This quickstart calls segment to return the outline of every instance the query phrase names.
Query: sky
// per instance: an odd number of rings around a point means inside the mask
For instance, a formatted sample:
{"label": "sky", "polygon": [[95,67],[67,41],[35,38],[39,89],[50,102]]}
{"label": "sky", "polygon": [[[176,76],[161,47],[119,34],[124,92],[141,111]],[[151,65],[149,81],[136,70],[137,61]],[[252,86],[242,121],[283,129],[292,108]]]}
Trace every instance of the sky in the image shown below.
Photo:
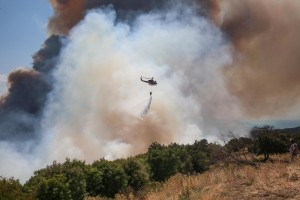
{"label": "sky", "polygon": [[[32,56],[41,46],[47,36],[47,22],[53,11],[48,0],[0,0],[0,71],[0,75],[7,74],[13,70],[20,67],[32,67]],[[3,77],[1,77],[1,82],[0,91],[3,87]]]}

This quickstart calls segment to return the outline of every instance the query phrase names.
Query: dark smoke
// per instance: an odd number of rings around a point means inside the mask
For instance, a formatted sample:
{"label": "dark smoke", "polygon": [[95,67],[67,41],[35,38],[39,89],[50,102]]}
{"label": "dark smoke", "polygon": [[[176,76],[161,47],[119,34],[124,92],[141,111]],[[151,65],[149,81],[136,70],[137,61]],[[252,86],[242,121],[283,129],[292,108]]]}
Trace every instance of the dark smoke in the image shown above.
{"label": "dark smoke", "polygon": [[94,0],[51,0],[51,3],[55,11],[55,15],[51,18],[48,25],[50,32],[57,34],[68,34],[69,30],[74,26],[81,20],[83,19],[84,15],[87,11],[92,9],[99,8],[107,6],[112,6],[117,13],[118,18],[121,19],[131,20],[135,16],[138,14],[147,12],[152,11],[155,9],[162,9],[163,5],[170,1],[154,0]]}
{"label": "dark smoke", "polygon": [[48,28],[51,33],[59,35],[62,34],[66,35],[72,27],[78,23],[83,17],[84,16],[84,12],[83,8],[84,0],[50,0],[51,3],[54,10],[54,15],[50,20],[48,24]]}
{"label": "dark smoke", "polygon": [[34,69],[39,72],[42,72],[48,74],[53,70],[57,62],[58,56],[62,47],[61,41],[61,37],[56,35],[52,35],[45,41],[43,47],[37,52],[33,55],[33,69]]}
{"label": "dark smoke", "polygon": [[189,4],[192,6],[197,7],[198,14],[207,16],[215,20],[217,15],[219,12],[219,5],[218,0],[188,0],[184,1],[180,0],[50,0],[55,12],[54,16],[50,20],[48,26],[51,33],[56,34],[62,34],[67,35],[72,28],[80,21],[84,18],[86,12],[91,9],[102,8],[108,6],[112,7],[116,12],[118,20],[122,20],[130,23],[137,16],[140,14],[145,14],[151,12],[166,10],[177,5],[184,4]]}
{"label": "dark smoke", "polygon": [[58,36],[50,36],[45,42],[43,46],[33,57],[33,69],[19,69],[12,72],[8,77],[8,93],[1,97],[0,108],[0,140],[6,141],[17,142],[32,140],[37,140],[40,136],[36,131],[39,127],[42,113],[47,99],[47,94],[51,91],[52,85],[51,77],[50,73],[57,63],[57,57],[60,51],[61,45],[60,40]]}

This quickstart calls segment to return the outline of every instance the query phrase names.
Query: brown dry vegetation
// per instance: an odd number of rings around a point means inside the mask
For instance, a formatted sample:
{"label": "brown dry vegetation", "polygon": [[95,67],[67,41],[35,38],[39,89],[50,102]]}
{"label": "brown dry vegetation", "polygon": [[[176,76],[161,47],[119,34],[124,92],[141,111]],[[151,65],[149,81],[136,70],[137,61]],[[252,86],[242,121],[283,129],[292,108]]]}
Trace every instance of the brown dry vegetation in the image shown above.
{"label": "brown dry vegetation", "polygon": [[273,200],[300,199],[300,157],[294,162],[290,164],[288,155],[284,155],[278,156],[272,155],[271,160],[265,163],[258,163],[257,167],[245,165],[230,164],[226,164],[215,166],[205,173],[190,176],[178,174],[172,177],[164,183],[149,187],[145,189],[140,193],[135,196],[132,194],[120,194],[116,196],[116,200],[138,199],[145,200],[164,200],[168,199],[173,200],[186,200],[190,199],[195,200],[215,200],[219,199],[226,200],[241,200],[256,199]]}

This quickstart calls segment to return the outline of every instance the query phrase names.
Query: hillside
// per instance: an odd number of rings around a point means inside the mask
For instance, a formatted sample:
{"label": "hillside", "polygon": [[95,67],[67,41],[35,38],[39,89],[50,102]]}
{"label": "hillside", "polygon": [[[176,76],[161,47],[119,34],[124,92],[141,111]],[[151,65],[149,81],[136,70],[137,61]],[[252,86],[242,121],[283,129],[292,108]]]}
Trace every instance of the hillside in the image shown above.
{"label": "hillside", "polygon": [[[168,145],[163,145],[155,142],[150,145],[146,153],[123,159],[109,160],[102,158],[91,163],[87,163],[83,160],[72,159],[66,158],[65,162],[61,163],[55,161],[50,165],[36,171],[30,179],[23,184],[13,177],[9,178],[0,177],[0,199],[11,200],[21,199],[32,200],[38,199],[43,200],[93,200],[108,199],[127,200],[138,199],[143,200],[172,199],[193,199],[197,200],[224,199],[300,199],[300,157],[291,164],[288,152],[290,135],[276,132],[270,126],[252,129],[252,138],[243,137],[237,138],[232,134],[227,136],[232,137],[224,145],[210,143],[206,140],[196,141],[192,144],[180,144],[172,143]],[[300,145],[300,139],[298,134],[295,139]]]}
{"label": "hillside", "polygon": [[265,163],[258,164],[256,168],[249,166],[241,165],[216,166],[203,174],[189,176],[178,174],[172,177],[166,182],[160,186],[158,186],[144,190],[140,195],[132,196],[118,195],[116,199],[122,200],[129,199],[165,200],[166,199],[214,200],[218,199],[227,200],[241,199],[246,200],[246,199],[253,200],[265,199],[273,200],[300,199],[300,163],[299,159],[294,163],[289,162],[288,154],[281,156],[275,156],[273,155],[271,160]]}
{"label": "hillside", "polygon": [[282,133],[290,135],[293,137],[295,136],[299,136],[300,131],[300,127],[296,127],[292,128],[278,129],[274,129]]}

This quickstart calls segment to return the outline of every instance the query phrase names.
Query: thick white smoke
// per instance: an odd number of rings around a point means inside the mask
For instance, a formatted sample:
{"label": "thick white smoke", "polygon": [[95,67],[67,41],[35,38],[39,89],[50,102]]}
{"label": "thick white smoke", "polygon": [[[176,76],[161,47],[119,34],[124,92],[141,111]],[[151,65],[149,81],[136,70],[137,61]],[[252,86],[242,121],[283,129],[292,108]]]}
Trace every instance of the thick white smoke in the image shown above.
{"label": "thick white smoke", "polygon": [[[180,16],[177,11],[164,14],[154,13],[140,16],[132,27],[124,23],[116,23],[114,10],[94,10],[87,15],[80,25],[73,29],[70,36],[55,75],[57,83],[46,111],[45,129],[50,130],[49,134],[53,134],[48,142],[49,160],[57,159],[61,160],[67,157],[76,157],[90,161],[102,157],[111,158],[124,157],[147,151],[148,146],[153,142],[167,143],[174,142],[184,143],[203,138],[202,130],[209,121],[214,122],[230,109],[225,107],[223,103],[229,106],[231,100],[227,94],[219,74],[220,68],[230,60],[220,31],[204,19],[192,14],[192,10],[181,10]],[[147,114],[142,117],[140,115],[148,105],[150,86],[138,80],[141,75],[155,78],[159,85],[152,87],[153,97],[151,107]]]}
{"label": "thick white smoke", "polygon": [[[226,92],[221,74],[222,67],[230,62],[231,58],[221,31],[206,19],[196,15],[192,9],[182,8],[179,10],[175,9],[167,13],[153,13],[141,15],[130,25],[116,21],[115,12],[111,10],[94,10],[89,12],[79,25],[74,27],[65,43],[65,47],[60,56],[60,61],[54,74],[55,84],[53,91],[49,95],[41,130],[44,134],[42,141],[28,157],[21,158],[17,152],[9,163],[13,164],[16,171],[8,173],[24,181],[38,168],[50,164],[53,160],[62,161],[67,157],[72,158],[84,159],[88,162],[104,157],[110,159],[128,156],[146,152],[149,145],[154,142],[168,144],[172,142],[185,143],[190,143],[203,138],[209,139],[219,133],[219,129],[224,130],[225,121],[230,119],[230,123],[239,117],[238,109],[234,106],[236,101]],[[140,75],[154,78],[159,83],[152,87],[140,81]],[[4,164],[0,170],[3,175],[8,165]],[[152,91],[151,108],[149,101],[149,91]],[[6,156],[0,155],[2,160]],[[141,115],[149,107],[146,113]]]}
{"label": "thick white smoke", "polygon": [[[0,157],[1,161],[0,170],[0,176],[9,177],[13,177],[17,179],[21,179],[19,180],[24,183],[27,180],[32,176],[34,171],[39,169],[40,167],[45,165],[41,159],[42,157],[35,153],[31,155],[22,153],[18,151],[16,151],[16,146],[9,144],[11,143],[5,142],[0,142]],[[22,144],[26,146],[28,146],[23,149],[28,149],[33,144]]]}

